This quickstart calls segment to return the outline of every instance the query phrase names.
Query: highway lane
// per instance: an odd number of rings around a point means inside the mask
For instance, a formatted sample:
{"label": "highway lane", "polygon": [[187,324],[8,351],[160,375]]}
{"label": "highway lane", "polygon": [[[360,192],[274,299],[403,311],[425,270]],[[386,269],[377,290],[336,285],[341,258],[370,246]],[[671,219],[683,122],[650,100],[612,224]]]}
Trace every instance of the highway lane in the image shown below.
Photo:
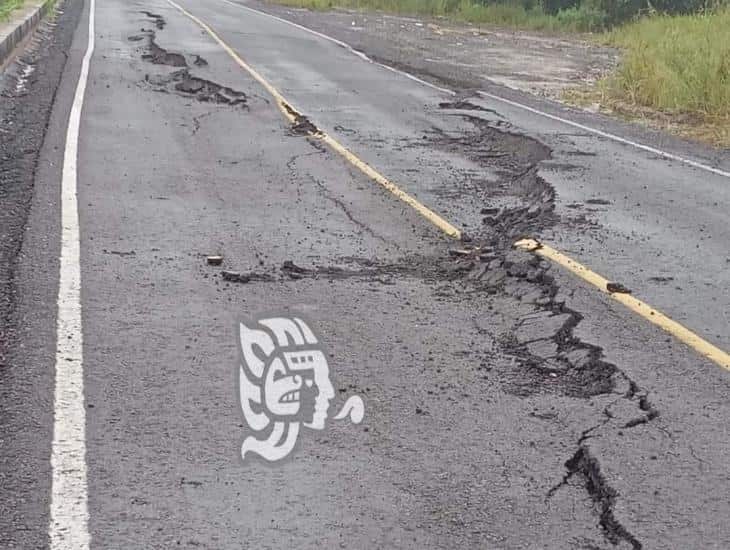
{"label": "highway lane", "polygon": [[[475,259],[448,251],[463,248],[322,144],[290,127],[265,91],[215,41],[168,2],[97,1],[95,44],[80,126],[78,175],[84,356],[85,432],[89,520],[86,526],[94,548],[232,547],[333,544],[342,547],[631,548],[728,547],[727,525],[727,373],[566,274],[507,246],[517,233],[532,230],[558,241],[587,230],[560,210],[568,188],[586,184],[609,162],[589,138],[576,145],[585,176],[549,177],[561,158],[549,134],[518,133],[524,115],[486,112],[452,100],[413,81],[356,58],[342,48],[281,23],[212,1],[180,4],[211,24],[222,38],[313,121],[421,201],[493,249],[492,258]],[[54,370],[55,295],[57,291],[59,188],[66,123],[87,38],[88,4],[78,26],[41,155],[25,242],[18,269],[17,335],[2,405],[17,412],[4,420],[3,475],[9,492],[0,532],[5,546],[38,547],[47,545],[51,398],[49,376]],[[276,467],[240,463],[238,456],[245,430],[236,395],[236,317],[281,310],[303,312],[313,322],[330,350],[338,403],[357,393],[366,401],[363,425],[333,424],[325,432],[307,432],[291,461]],[[637,154],[616,148],[611,166],[634,166]],[[249,284],[225,282],[221,269],[254,274]],[[505,208],[492,229],[481,222],[496,205]],[[224,256],[222,269],[205,264],[209,253]],[[286,261],[309,270],[294,279]],[[665,161],[643,158],[661,174]],[[558,193],[558,217],[552,210],[553,186]],[[494,125],[463,118],[476,113]]]}

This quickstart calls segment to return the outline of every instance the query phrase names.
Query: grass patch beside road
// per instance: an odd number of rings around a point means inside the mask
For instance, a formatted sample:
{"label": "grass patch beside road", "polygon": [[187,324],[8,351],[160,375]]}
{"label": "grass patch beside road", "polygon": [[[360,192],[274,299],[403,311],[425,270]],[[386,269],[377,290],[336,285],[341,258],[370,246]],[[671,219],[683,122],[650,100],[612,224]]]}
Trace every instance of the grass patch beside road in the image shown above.
{"label": "grass patch beside road", "polygon": [[632,118],[642,118],[674,131],[718,145],[730,147],[730,7],[718,12],[694,15],[649,17],[621,27],[603,35],[602,42],[624,49],[624,54],[618,68],[592,91],[578,92],[571,97],[580,103],[595,102]]}
{"label": "grass patch beside road", "polygon": [[5,21],[9,19],[10,13],[24,4],[24,0],[0,0],[0,21]]}
{"label": "grass patch beside road", "polygon": [[661,16],[644,19],[617,29],[607,35],[607,43],[626,49],[622,61],[615,74],[607,81],[608,89],[616,95],[633,103],[669,112],[697,112],[707,116],[730,116],[730,8],[714,14],[679,16],[673,17]]}

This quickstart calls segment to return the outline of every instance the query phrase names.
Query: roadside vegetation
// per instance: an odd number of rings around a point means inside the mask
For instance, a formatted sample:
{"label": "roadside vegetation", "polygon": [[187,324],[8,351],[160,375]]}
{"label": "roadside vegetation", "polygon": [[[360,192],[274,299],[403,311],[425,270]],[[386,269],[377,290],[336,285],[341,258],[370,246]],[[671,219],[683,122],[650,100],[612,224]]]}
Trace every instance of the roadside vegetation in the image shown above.
{"label": "roadside vegetation", "polygon": [[5,21],[9,19],[10,13],[24,4],[24,0],[0,0],[0,21]]}
{"label": "roadside vegetation", "polygon": [[730,7],[710,13],[678,16],[662,15],[643,19],[617,28],[603,36],[604,42],[625,49],[621,62],[614,73],[599,84],[598,90],[606,104],[613,109],[640,116],[648,116],[641,108],[647,108],[659,118],[669,125],[673,124],[681,131],[720,145],[730,146]]}
{"label": "roadside vegetation", "polygon": [[603,31],[648,14],[686,14],[712,11],[723,5],[729,4],[730,0],[274,0],[276,3],[318,10],[324,10],[340,7],[365,10],[377,10],[391,13],[440,17],[477,24],[490,24],[539,30],[585,32]]}

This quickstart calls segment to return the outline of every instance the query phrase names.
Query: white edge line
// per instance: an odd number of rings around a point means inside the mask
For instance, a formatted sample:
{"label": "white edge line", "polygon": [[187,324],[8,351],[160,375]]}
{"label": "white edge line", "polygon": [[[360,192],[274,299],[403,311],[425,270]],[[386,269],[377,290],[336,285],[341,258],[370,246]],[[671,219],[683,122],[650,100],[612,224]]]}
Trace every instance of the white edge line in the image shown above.
{"label": "white edge line", "polygon": [[78,144],[82,109],[88,78],[90,62],[94,50],[95,14],[95,0],[90,0],[89,9],[88,44],[82,63],[68,122],[63,162],[61,188],[61,238],[55,368],[54,423],[51,453],[52,480],[50,508],[49,536],[51,550],[87,550],[90,544],[88,528],[88,491],[87,484],[84,383],[83,376],[83,344],[80,293],[80,255],[79,222],[77,202],[77,166]]}
{"label": "white edge line", "polygon": [[[478,95],[507,104],[570,126],[659,156],[669,160],[674,160],[695,168],[707,171],[730,179],[730,172],[717,168],[665,151],[620,137],[614,134],[593,128],[528,106],[485,91],[477,91]],[[294,22],[229,0],[220,0],[231,5],[261,15],[265,16],[290,25],[341,46],[363,60],[375,64],[444,94],[455,96],[456,92],[452,90],[438,86],[399,69],[371,59],[364,53],[355,49],[347,43]]]}

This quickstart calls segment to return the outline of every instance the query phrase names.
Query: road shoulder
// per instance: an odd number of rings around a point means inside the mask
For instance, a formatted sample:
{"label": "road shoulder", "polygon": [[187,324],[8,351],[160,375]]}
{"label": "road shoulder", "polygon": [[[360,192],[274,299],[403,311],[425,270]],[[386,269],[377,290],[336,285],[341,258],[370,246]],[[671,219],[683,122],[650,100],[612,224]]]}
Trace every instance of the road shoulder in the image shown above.
{"label": "road shoulder", "polygon": [[42,548],[47,546],[48,504],[50,493],[50,467],[49,460],[53,421],[52,399],[58,258],[60,164],[66,124],[81,57],[75,46],[74,34],[84,6],[82,2],[69,2],[55,18],[41,23],[40,38],[0,75],[3,98],[0,104],[3,138],[0,147],[4,169],[0,177],[0,229],[5,237],[0,248],[0,324],[3,328],[0,338],[0,439],[3,443],[0,463],[3,497],[0,501],[0,548]]}

